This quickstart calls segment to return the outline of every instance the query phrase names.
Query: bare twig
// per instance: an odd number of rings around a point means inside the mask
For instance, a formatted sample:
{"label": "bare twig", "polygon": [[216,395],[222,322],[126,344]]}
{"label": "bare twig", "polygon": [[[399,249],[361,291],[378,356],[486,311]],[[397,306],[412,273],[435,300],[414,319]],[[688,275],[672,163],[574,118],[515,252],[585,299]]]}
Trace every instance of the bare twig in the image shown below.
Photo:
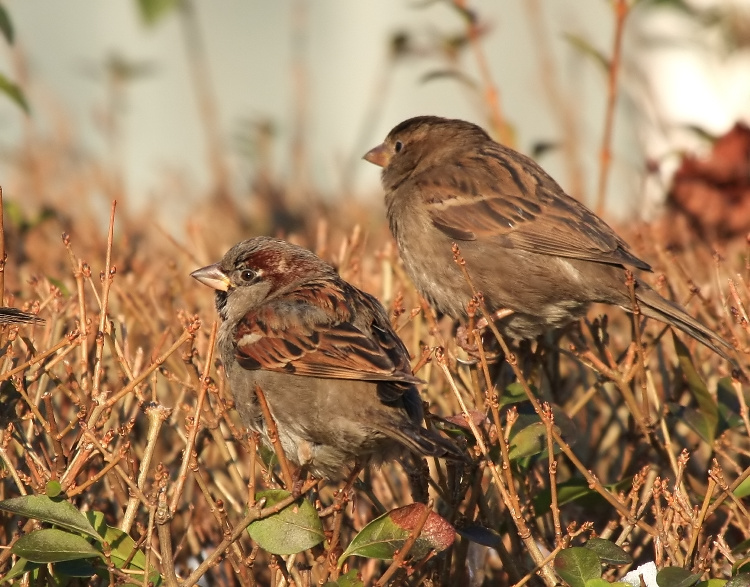
{"label": "bare twig", "polygon": [[276,424],[269,407],[264,393],[260,386],[256,384],[255,389],[259,404],[263,413],[263,416],[267,426],[268,436],[273,446],[280,464],[282,472],[282,477],[287,489],[291,491],[293,486],[293,478],[290,466],[283,449]]}
{"label": "bare twig", "polygon": [[614,0],[613,5],[615,16],[615,33],[613,41],[612,59],[609,63],[608,82],[608,95],[603,136],[600,151],[600,167],[597,191],[596,212],[601,217],[605,211],[607,184],[611,160],[611,145],[613,132],[617,94],[617,87],[621,58],[622,43],[625,21],[629,11],[628,0]]}

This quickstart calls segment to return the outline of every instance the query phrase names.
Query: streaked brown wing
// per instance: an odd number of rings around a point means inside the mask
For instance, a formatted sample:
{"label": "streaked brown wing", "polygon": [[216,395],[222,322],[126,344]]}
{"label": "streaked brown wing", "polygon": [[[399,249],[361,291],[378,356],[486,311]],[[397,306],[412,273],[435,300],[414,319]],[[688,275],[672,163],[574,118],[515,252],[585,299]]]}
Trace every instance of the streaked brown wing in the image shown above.
{"label": "streaked brown wing", "polygon": [[[330,285],[312,284],[310,288],[300,289],[278,301],[267,304],[255,311],[247,314],[239,324],[235,334],[237,360],[245,369],[262,369],[305,376],[340,379],[417,383],[421,381],[411,375],[408,352],[376,308],[372,320],[361,320],[356,315],[358,304],[372,304],[375,299],[347,286],[332,292]],[[317,292],[324,292],[324,299]]]}
{"label": "streaked brown wing", "polygon": [[434,167],[415,180],[425,202],[434,225],[451,238],[462,240],[490,239],[502,246],[537,253],[607,263],[623,264],[650,270],[650,266],[630,253],[627,244],[604,222],[584,206],[569,196],[531,159],[494,144],[468,154],[441,168]]}
{"label": "streaked brown wing", "polygon": [[40,324],[44,323],[44,319],[34,314],[24,312],[16,308],[8,307],[2,307],[0,310],[0,324],[11,324],[34,323]]}

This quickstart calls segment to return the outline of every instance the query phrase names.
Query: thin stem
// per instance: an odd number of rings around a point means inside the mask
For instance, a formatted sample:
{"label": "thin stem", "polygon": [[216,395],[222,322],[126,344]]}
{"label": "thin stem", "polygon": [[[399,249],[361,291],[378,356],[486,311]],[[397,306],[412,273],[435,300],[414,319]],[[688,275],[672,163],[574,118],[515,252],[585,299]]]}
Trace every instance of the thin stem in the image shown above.
{"label": "thin stem", "polygon": [[611,144],[613,132],[616,102],[617,98],[617,83],[621,59],[622,41],[625,21],[629,11],[627,0],[615,0],[614,4],[615,18],[615,33],[613,43],[612,59],[609,64],[608,81],[608,94],[605,118],[605,123],[600,152],[600,168],[598,182],[596,206],[596,213],[601,216],[605,210],[607,184],[611,160]]}
{"label": "thin stem", "polygon": [[278,433],[277,427],[269,408],[265,395],[259,385],[256,384],[255,389],[259,404],[263,413],[268,431],[268,435],[274,448],[281,467],[283,479],[287,489],[291,490],[293,486],[293,478],[290,466],[283,449]]}

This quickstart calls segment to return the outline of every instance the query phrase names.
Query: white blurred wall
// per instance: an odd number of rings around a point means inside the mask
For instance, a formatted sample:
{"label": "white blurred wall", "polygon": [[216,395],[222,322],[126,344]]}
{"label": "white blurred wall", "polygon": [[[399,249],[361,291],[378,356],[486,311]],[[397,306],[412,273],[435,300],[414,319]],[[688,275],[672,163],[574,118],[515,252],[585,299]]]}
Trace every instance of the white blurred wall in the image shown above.
{"label": "white blurred wall", "polygon": [[[234,170],[241,169],[230,139],[244,118],[269,118],[278,128],[277,164],[279,176],[287,172],[295,109],[292,45],[295,7],[304,6],[306,85],[304,102],[310,174],[318,190],[339,194],[348,164],[379,141],[392,126],[409,116],[428,113],[486,122],[472,94],[452,79],[421,83],[422,75],[444,66],[433,59],[411,59],[398,66],[384,94],[377,86],[386,59],[388,37],[396,30],[461,32],[463,24],[453,10],[441,3],[418,9],[423,2],[399,0],[318,0],[314,1],[220,0],[196,3],[219,110],[221,135]],[[172,15],[151,29],[141,23],[134,0],[43,2],[39,0],[9,0],[4,3],[15,25],[19,46],[29,66],[29,93],[35,125],[48,128],[60,114],[70,119],[76,140],[84,151],[107,156],[107,144],[95,114],[106,109],[107,93],[104,81],[91,75],[112,55],[154,65],[153,73],[128,85],[122,121],[122,163],[129,200],[136,204],[148,198],[166,169],[176,170],[191,180],[196,198],[210,183],[204,141],[178,17]],[[575,34],[606,54],[610,52],[612,29],[611,3],[598,0],[539,0],[559,86],[572,105],[577,124],[586,197],[592,205],[605,105],[605,76],[594,61],[563,40],[563,33]],[[470,3],[493,28],[482,43],[500,94],[503,113],[515,129],[518,148],[527,152],[536,141],[560,141],[564,131],[552,109],[540,71],[538,53],[524,0],[483,0]],[[633,120],[633,103],[626,97],[621,102],[615,132],[615,159],[608,200],[611,212],[629,212],[639,207],[643,153],[654,139]],[[6,153],[18,141],[22,129],[19,112],[4,99],[0,100],[0,145]],[[354,168],[352,191],[367,197],[378,197],[378,170],[363,162]],[[674,91],[681,75],[680,63],[661,60],[649,83],[664,79]],[[567,188],[570,170],[560,153],[551,153],[540,162]],[[13,62],[8,48],[0,51],[2,71],[13,77]],[[465,51],[460,61],[468,72],[477,73],[472,51]],[[680,93],[682,107],[703,92]],[[383,109],[374,121],[366,120],[374,102]],[[369,140],[360,133],[370,124],[373,128]],[[628,47],[629,59],[638,54]],[[717,124],[728,124],[729,114]],[[671,99],[657,94],[658,101]]]}

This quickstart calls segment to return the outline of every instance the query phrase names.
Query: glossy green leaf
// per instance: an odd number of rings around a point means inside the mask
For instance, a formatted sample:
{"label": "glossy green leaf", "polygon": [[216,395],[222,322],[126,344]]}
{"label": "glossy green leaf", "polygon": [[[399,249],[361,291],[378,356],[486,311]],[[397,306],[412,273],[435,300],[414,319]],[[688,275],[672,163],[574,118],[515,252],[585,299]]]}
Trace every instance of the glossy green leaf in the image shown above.
{"label": "glossy green leaf", "polygon": [[[426,506],[420,503],[415,503],[386,513],[367,524],[354,538],[339,559],[338,563],[339,567],[348,556],[359,556],[380,559],[391,559],[404,544],[416,526]],[[432,550],[441,552],[450,546],[455,538],[455,528],[435,512],[430,512],[419,536],[409,553],[412,558],[422,558]]]}
{"label": "glossy green leaf", "polygon": [[600,538],[592,538],[586,542],[584,546],[595,552],[603,563],[615,565],[625,565],[633,562],[632,557],[624,550],[619,546],[608,540]]}
{"label": "glossy green leaf", "polygon": [[[325,537],[322,523],[316,510],[308,500],[301,498],[276,514],[249,524],[248,533],[264,550],[274,554],[293,554],[306,550],[324,541]],[[266,506],[272,506],[290,496],[289,492],[282,490],[265,490],[256,493],[256,499],[266,498]]]}
{"label": "glossy green leaf", "polygon": [[100,540],[100,536],[91,525],[85,515],[80,512],[68,501],[59,499],[53,499],[44,495],[29,495],[8,499],[0,502],[0,510],[7,511],[24,517],[36,519],[79,532]]}
{"label": "glossy green leaf", "polygon": [[32,562],[24,558],[19,558],[7,574],[0,579],[0,584],[11,581],[22,576],[27,573],[32,572],[44,566],[44,564]]}
{"label": "glossy green leaf", "polygon": [[[691,357],[687,348],[673,332],[673,339],[679,362],[680,367],[685,377],[689,389],[698,406],[698,412],[701,416],[702,421],[698,429],[694,428],[708,444],[712,444],[715,438],[719,415],[716,401],[710,393],[703,380],[695,368]],[[686,422],[692,427],[691,422]]]}
{"label": "glossy green leaf", "polygon": [[[116,567],[120,569],[126,568],[132,571],[134,569],[145,570],[146,556],[142,551],[136,548],[136,543],[128,534],[117,528],[109,526],[105,523],[104,516],[101,512],[90,511],[86,513],[87,518],[91,524],[97,531],[104,541],[108,544],[111,551],[111,558]],[[126,561],[130,561],[128,565],[125,565]],[[138,578],[142,578],[141,574]]]}
{"label": "glossy green leaf", "polygon": [[710,579],[705,581],[701,581],[696,584],[696,587],[724,587],[727,583],[727,579]]}
{"label": "glossy green leaf", "polygon": [[563,580],[572,587],[585,587],[588,580],[600,578],[602,573],[601,562],[597,554],[592,550],[582,547],[571,547],[559,552],[555,558],[554,563],[555,569]]}
{"label": "glossy green leaf", "polygon": [[690,587],[696,584],[700,580],[700,575],[690,573],[689,571],[680,567],[664,567],[657,574],[656,580],[658,587]]}
{"label": "glossy green leaf", "polygon": [[50,563],[87,558],[101,557],[102,553],[98,550],[82,536],[58,529],[41,529],[20,537],[11,549],[12,553],[33,562],[44,563]]}

